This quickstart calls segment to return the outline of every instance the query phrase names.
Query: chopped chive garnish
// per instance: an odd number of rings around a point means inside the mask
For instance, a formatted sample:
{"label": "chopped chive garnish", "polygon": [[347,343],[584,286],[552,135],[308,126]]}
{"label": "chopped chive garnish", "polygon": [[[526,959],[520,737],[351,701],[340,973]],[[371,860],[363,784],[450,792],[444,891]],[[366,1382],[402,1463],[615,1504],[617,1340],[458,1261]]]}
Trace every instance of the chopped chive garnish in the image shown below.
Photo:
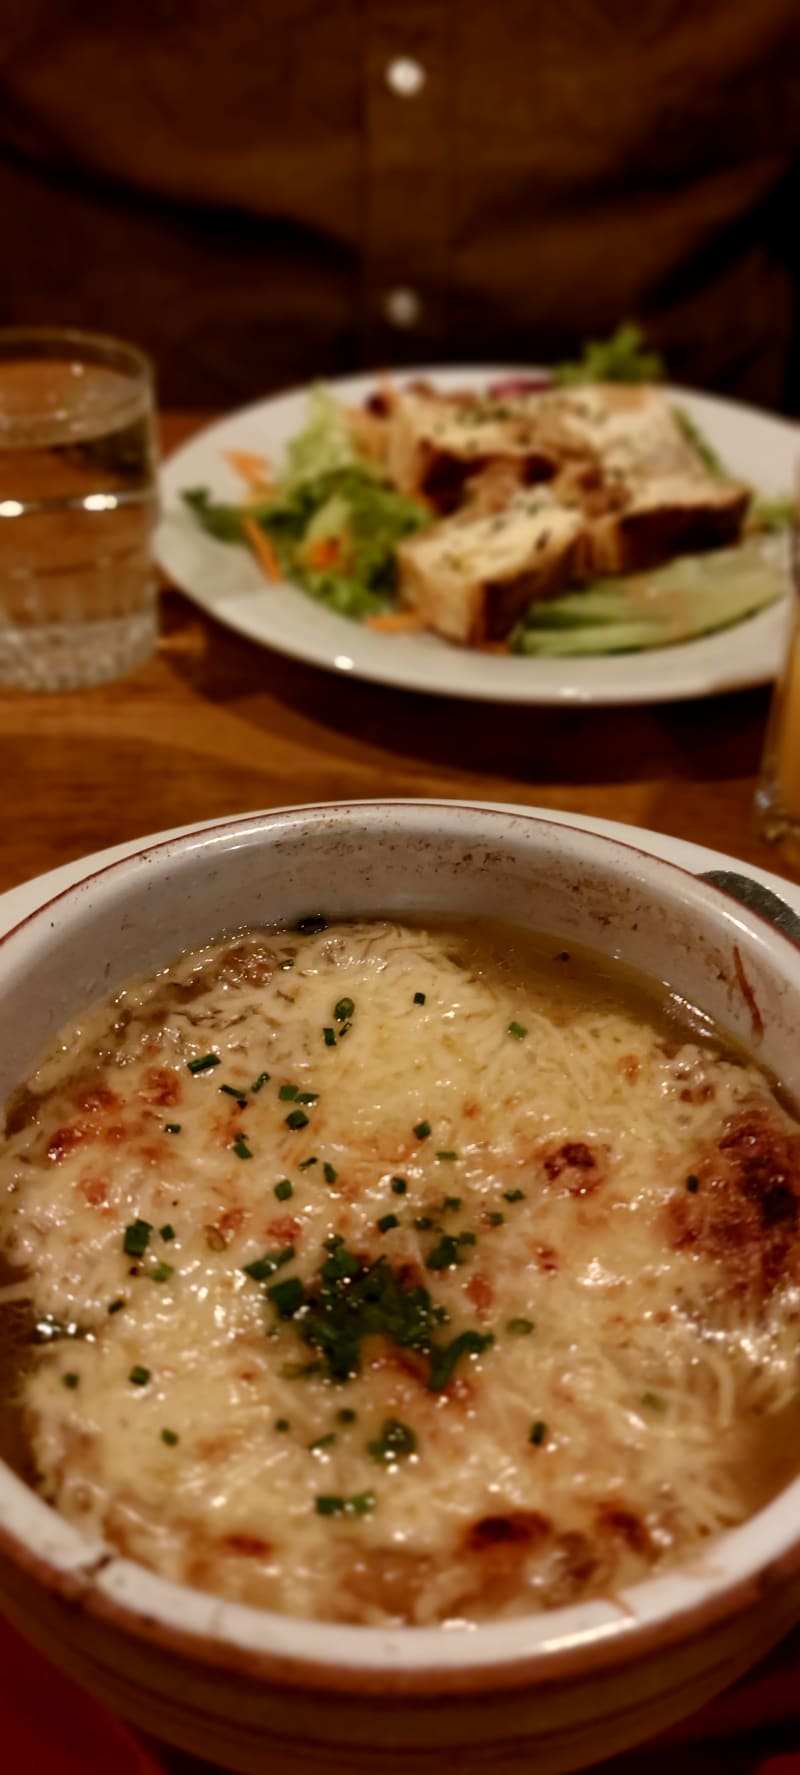
{"label": "chopped chive garnish", "polygon": [[326,1448],[334,1444],[336,1440],[336,1432],[327,1432],[314,1440],[308,1444],[308,1448],[312,1452]]}
{"label": "chopped chive garnish", "polygon": [[319,1159],[313,1154],[301,1162],[298,1168],[302,1171],[304,1171],[317,1164]]}
{"label": "chopped chive garnish", "polygon": [[314,913],[301,917],[296,923],[294,928],[300,935],[309,935],[316,934],[326,929],[328,922],[326,917],[320,913]]}
{"label": "chopped chive garnish", "polygon": [[302,1109],[295,1109],[285,1119],[286,1125],[293,1130],[298,1130],[308,1125],[309,1118]]}
{"label": "chopped chive garnish", "polygon": [[536,1420],[533,1424],[529,1436],[529,1441],[536,1446],[541,1446],[545,1441],[547,1434],[547,1424],[542,1420]]}
{"label": "chopped chive garnish", "polygon": [[277,1419],[274,1427],[277,1432],[284,1433],[289,1431],[290,1427],[290,1422],[286,1417],[282,1417]]}
{"label": "chopped chive garnish", "polygon": [[417,1449],[417,1438],[414,1430],[398,1419],[390,1418],[384,1421],[378,1437],[367,1443],[367,1452],[378,1462],[389,1462],[408,1457]]}
{"label": "chopped chive garnish", "polygon": [[295,1254],[294,1246],[290,1245],[282,1249],[266,1253],[263,1257],[255,1260],[243,1267],[243,1273],[256,1281],[263,1281],[272,1276],[275,1272],[293,1259]]}
{"label": "chopped chive garnish", "polygon": [[422,1215],[414,1219],[414,1228],[421,1231],[429,1230],[434,1227],[434,1221],[430,1216]]}
{"label": "chopped chive garnish", "polygon": [[124,1230],[123,1249],[126,1254],[137,1258],[143,1256],[147,1249],[152,1231],[152,1224],[142,1219],[138,1219]]}
{"label": "chopped chive garnish", "polygon": [[644,1392],[641,1398],[641,1404],[646,1407],[655,1410],[662,1411],[666,1409],[666,1402],[660,1394],[649,1390]]}
{"label": "chopped chive garnish", "polygon": [[238,1158],[243,1159],[250,1159],[253,1155],[246,1138],[242,1132],[238,1132],[235,1137],[233,1144],[233,1150]]}
{"label": "chopped chive garnish", "polygon": [[423,1120],[414,1126],[413,1132],[417,1138],[421,1140],[430,1136],[431,1132],[431,1125],[427,1120]]}
{"label": "chopped chive garnish", "polygon": [[240,1101],[245,1101],[245,1088],[241,1088],[226,1084],[219,1086],[219,1091],[224,1094],[230,1095]]}
{"label": "chopped chive garnish", "polygon": [[462,1206],[462,1198],[453,1196],[445,1196],[442,1202],[442,1211],[456,1211]]}
{"label": "chopped chive garnish", "polygon": [[170,1134],[179,1134],[181,1131],[181,1124],[171,1123],[164,1125],[164,1131]]}
{"label": "chopped chive garnish", "polygon": [[295,965],[295,959],[290,957],[281,961],[280,966],[281,970],[285,971],[289,971],[293,969]]}
{"label": "chopped chive garnish", "polygon": [[525,1199],[525,1192],[520,1189],[517,1188],[503,1192],[504,1199],[511,1204]]}
{"label": "chopped chive garnish", "polygon": [[699,1186],[699,1178],[694,1174],[690,1174],[686,1180],[686,1188],[691,1193],[697,1193]]}
{"label": "chopped chive garnish", "polygon": [[296,1101],[300,1104],[310,1104],[315,1103],[318,1099],[319,1094],[315,1092],[298,1092],[296,1094]]}
{"label": "chopped chive garnish", "polygon": [[150,1279],[154,1282],[160,1284],[167,1282],[174,1273],[174,1269],[172,1265],[164,1262],[159,1262],[149,1271]]}
{"label": "chopped chive garnish", "polygon": [[274,1284],[268,1289],[267,1294],[281,1318],[293,1318],[305,1301],[305,1291],[302,1281],[296,1277],[291,1277]]}
{"label": "chopped chive garnish", "polygon": [[354,1001],[348,997],[343,997],[335,1004],[333,1014],[336,1022],[343,1023],[349,1021],[353,1016],[355,1008]]}
{"label": "chopped chive garnish", "polygon": [[139,1386],[144,1386],[149,1383],[151,1376],[151,1371],[147,1368],[136,1364],[130,1371],[128,1376],[130,1383]]}
{"label": "chopped chive garnish", "polygon": [[210,1053],[194,1059],[187,1063],[189,1071],[193,1074],[197,1074],[215,1067],[221,1063],[219,1054]]}
{"label": "chopped chive garnish", "polygon": [[434,1347],[431,1353],[430,1371],[427,1384],[430,1391],[437,1392],[443,1391],[448,1385],[458,1361],[465,1355],[479,1355],[491,1347],[494,1341],[494,1334],[490,1332],[482,1333],[472,1330],[465,1330],[444,1347]]}
{"label": "chopped chive garnish", "polygon": [[120,1297],[110,1302],[107,1309],[108,1315],[113,1315],[122,1310],[125,1304],[124,1298]]}
{"label": "chopped chive garnish", "polygon": [[343,1039],[352,1027],[352,1023],[349,1021],[342,1024],[339,1030],[339,1040]]}
{"label": "chopped chive garnish", "polygon": [[315,1501],[316,1512],[324,1517],[343,1514],[360,1516],[369,1513],[375,1508],[377,1501],[374,1492],[368,1491],[348,1498],[335,1495],[318,1496]]}
{"label": "chopped chive garnish", "polygon": [[489,1211],[486,1217],[488,1224],[492,1226],[499,1226],[504,1224],[505,1218],[504,1214],[499,1211]]}
{"label": "chopped chive garnish", "polygon": [[280,1085],[278,1096],[280,1101],[291,1101],[297,1098],[298,1094],[298,1087],[290,1083]]}
{"label": "chopped chive garnish", "polygon": [[160,1237],[166,1242],[170,1242],[174,1240],[176,1235],[174,1229],[170,1223],[166,1223],[159,1229]]}
{"label": "chopped chive garnish", "polygon": [[535,1322],[523,1316],[511,1318],[507,1321],[506,1328],[508,1332],[514,1335],[527,1335],[533,1332],[535,1328]]}
{"label": "chopped chive garnish", "polygon": [[511,1021],[507,1027],[507,1033],[516,1039],[521,1040],[525,1038],[528,1032],[526,1027],[516,1021]]}
{"label": "chopped chive garnish", "polygon": [[323,1165],[323,1172],[325,1180],[328,1184],[334,1184],[337,1180],[338,1174],[334,1166],[326,1160]]}
{"label": "chopped chive garnish", "polygon": [[270,1079],[270,1074],[263,1070],[250,1087],[251,1093],[258,1093]]}
{"label": "chopped chive garnish", "polygon": [[345,1506],[345,1501],[343,1497],[332,1495],[317,1496],[315,1503],[316,1513],[323,1516],[330,1516],[344,1512]]}
{"label": "chopped chive garnish", "polygon": [[437,1150],[435,1155],[437,1160],[443,1162],[454,1161],[459,1157],[456,1151],[448,1149]]}
{"label": "chopped chive garnish", "polygon": [[455,1235],[443,1234],[438,1244],[428,1255],[426,1262],[426,1268],[436,1271],[460,1264],[464,1261],[460,1251],[463,1246],[475,1243],[475,1235],[465,1231],[465,1233]]}
{"label": "chopped chive garnish", "polygon": [[280,1201],[284,1201],[290,1199],[293,1194],[293,1186],[290,1179],[284,1178],[277,1183],[274,1187],[274,1195]]}
{"label": "chopped chive garnish", "polygon": [[78,1387],[80,1379],[79,1375],[75,1372],[68,1372],[62,1375],[62,1383],[68,1389],[73,1390]]}
{"label": "chopped chive garnish", "polygon": [[387,1213],[378,1220],[377,1225],[380,1231],[384,1233],[397,1227],[400,1223],[397,1215],[393,1213]]}
{"label": "chopped chive garnish", "polygon": [[336,1046],[336,1037],[334,1029],[329,1026],[323,1027],[323,1038],[326,1046],[331,1047]]}
{"label": "chopped chive garnish", "polygon": [[161,1439],[164,1444],[169,1447],[174,1447],[178,1444],[180,1439],[178,1433],[168,1428],[164,1428],[161,1432]]}
{"label": "chopped chive garnish", "polygon": [[414,1004],[424,1005],[426,1001],[426,993],[418,991],[414,993],[413,1000]]}
{"label": "chopped chive garnish", "polygon": [[399,1176],[396,1176],[391,1179],[390,1187],[392,1192],[398,1195],[403,1195],[407,1193],[407,1180]]}
{"label": "chopped chive garnish", "polygon": [[337,1411],[336,1417],[338,1422],[343,1425],[348,1425],[354,1423],[358,1417],[356,1411],[351,1408],[342,1408]]}

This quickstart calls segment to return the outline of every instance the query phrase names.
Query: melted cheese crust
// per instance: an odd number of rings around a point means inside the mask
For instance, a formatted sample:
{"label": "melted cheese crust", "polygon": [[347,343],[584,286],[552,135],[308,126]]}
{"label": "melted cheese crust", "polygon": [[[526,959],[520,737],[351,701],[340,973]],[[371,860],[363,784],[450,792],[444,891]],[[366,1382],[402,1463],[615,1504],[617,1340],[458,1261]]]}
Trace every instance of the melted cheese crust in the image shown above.
{"label": "melted cheese crust", "polygon": [[[746,1514],[781,1481],[785,1426],[794,1421],[797,1294],[797,1129],[757,1070],[665,1025],[568,961],[536,969],[482,953],[475,936],[375,922],[230,939],[193,954],[73,1025],[12,1105],[0,1166],[0,1240],[27,1275],[36,1320],[62,1334],[37,1345],[22,1379],[26,1431],[45,1494],[68,1517],[171,1578],[288,1613],[368,1623],[470,1620],[546,1607],[628,1583]],[[403,1288],[423,1287],[449,1318],[434,1333],[440,1347],[467,1330],[494,1340],[456,1362],[448,1385],[432,1391],[429,1354],[378,1334],[362,1341],[359,1372],[337,1382],[302,1334],[304,1313],[283,1318],[266,1290],[293,1276],[313,1295],[334,1234],[365,1269],[383,1256]],[[372,1452],[392,1420],[414,1433],[413,1450]],[[243,1266],[291,1247],[294,1253],[269,1279],[253,1280]],[[141,1257],[124,1252],[125,1229],[141,1219],[152,1229]],[[429,1265],[443,1238],[467,1233],[443,1268]],[[210,1053],[220,1064],[188,1070]]]}

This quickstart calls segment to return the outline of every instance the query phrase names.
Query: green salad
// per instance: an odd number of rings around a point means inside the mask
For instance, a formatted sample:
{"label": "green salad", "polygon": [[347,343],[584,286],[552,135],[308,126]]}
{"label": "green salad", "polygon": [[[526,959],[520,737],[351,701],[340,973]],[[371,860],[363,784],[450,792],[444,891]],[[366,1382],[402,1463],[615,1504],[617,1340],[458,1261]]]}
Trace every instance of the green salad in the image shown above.
{"label": "green salad", "polygon": [[[390,618],[397,609],[397,544],[439,521],[427,501],[400,492],[383,478],[380,467],[357,450],[345,411],[325,385],[311,390],[305,424],[288,446],[281,481],[239,503],[218,503],[204,487],[186,491],[183,498],[202,527],[221,542],[248,545],[258,556],[269,577],[297,584],[326,608],[358,621]],[[621,575],[534,601],[508,637],[508,651],[525,656],[547,657],[610,654],[671,645],[733,624],[776,600],[785,589],[785,550],[776,535],[792,521],[789,500],[754,501],[743,541],[715,552],[680,556],[646,573]],[[664,373],[657,354],[645,351],[639,329],[626,323],[606,342],[589,342],[580,361],[562,365],[553,372],[553,383],[562,387],[600,381],[653,382]],[[713,476],[726,479],[725,467],[683,408],[673,407],[673,414]]]}

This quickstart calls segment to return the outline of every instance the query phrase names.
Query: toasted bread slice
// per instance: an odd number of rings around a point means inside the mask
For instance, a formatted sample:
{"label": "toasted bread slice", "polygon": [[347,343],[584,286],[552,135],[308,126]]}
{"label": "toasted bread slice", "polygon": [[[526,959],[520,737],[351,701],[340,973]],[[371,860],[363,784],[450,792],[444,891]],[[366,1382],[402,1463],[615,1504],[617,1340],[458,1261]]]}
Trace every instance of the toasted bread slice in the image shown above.
{"label": "toasted bread slice", "polygon": [[628,482],[628,498],[623,508],[588,519],[578,552],[577,571],[586,578],[648,570],[678,555],[725,547],[739,538],[749,500],[748,489],[707,476],[667,475]]}
{"label": "toasted bread slice", "polygon": [[397,556],[401,599],[419,612],[426,626],[454,641],[473,646],[504,638],[531,601],[560,591],[570,581],[583,522],[581,514],[551,502],[544,493],[534,489],[520,493],[502,511],[473,518],[455,517],[398,545]]}
{"label": "toasted bread slice", "polygon": [[385,461],[390,480],[403,492],[424,496],[437,510],[448,514],[461,502],[465,482],[488,464],[502,461],[519,468],[526,484],[549,478],[558,467],[559,453],[551,441],[539,432],[533,403],[511,406],[470,396],[445,396],[423,388],[395,390],[391,402]]}

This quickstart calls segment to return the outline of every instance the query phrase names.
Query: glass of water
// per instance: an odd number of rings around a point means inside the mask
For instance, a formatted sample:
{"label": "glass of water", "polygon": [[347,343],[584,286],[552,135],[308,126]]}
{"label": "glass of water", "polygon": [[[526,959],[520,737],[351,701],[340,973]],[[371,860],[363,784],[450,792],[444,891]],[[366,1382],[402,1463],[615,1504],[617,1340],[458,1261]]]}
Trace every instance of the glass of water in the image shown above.
{"label": "glass of water", "polygon": [[151,654],[156,638],[156,594],[151,545],[157,510],[153,371],[146,355],[110,337],[65,329],[0,328],[0,684],[47,692],[94,685],[130,672]]}

